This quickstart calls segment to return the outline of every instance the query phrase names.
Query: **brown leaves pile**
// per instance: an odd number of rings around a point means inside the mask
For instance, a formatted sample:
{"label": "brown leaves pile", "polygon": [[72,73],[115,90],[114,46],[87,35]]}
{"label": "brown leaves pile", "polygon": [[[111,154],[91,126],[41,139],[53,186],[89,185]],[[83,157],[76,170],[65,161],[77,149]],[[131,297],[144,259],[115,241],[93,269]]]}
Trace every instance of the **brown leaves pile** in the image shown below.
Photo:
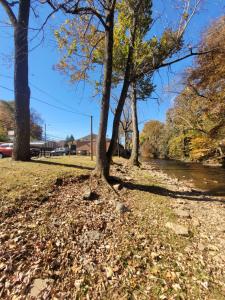
{"label": "brown leaves pile", "polygon": [[[210,279],[211,274],[206,270],[204,259],[199,256],[197,252],[187,253],[182,252],[186,242],[187,238],[181,238],[175,239],[173,234],[170,235],[163,225],[165,218],[161,212],[160,200],[157,207],[156,201],[146,201],[146,194],[140,191],[136,194],[124,188],[119,192],[123,202],[130,207],[131,211],[120,215],[116,210],[112,200],[115,195],[110,193],[106,186],[92,180],[92,192],[94,196],[91,200],[84,200],[83,195],[89,186],[90,182],[88,177],[83,176],[63,182],[62,186],[56,186],[50,197],[41,201],[25,199],[20,205],[19,210],[6,214],[1,214],[0,283],[0,299],[132,299],[188,299],[208,296],[216,278]],[[128,174],[128,170],[123,170],[123,174]]]}

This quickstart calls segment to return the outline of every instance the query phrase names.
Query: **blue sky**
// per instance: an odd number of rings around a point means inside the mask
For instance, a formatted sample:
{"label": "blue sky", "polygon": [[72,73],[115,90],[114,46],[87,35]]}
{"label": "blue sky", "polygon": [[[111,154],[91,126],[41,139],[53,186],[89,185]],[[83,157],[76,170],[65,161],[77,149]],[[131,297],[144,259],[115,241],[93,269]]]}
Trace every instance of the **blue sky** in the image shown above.
{"label": "blue sky", "polygon": [[[94,115],[94,132],[98,132],[99,112],[99,97],[93,97],[93,87],[86,83],[82,83],[73,85],[68,82],[68,78],[54,70],[53,66],[59,61],[59,53],[57,49],[53,34],[53,24],[60,24],[66,18],[61,14],[57,14],[48,24],[45,29],[43,42],[38,46],[40,40],[42,35],[32,41],[30,49],[34,48],[30,53],[29,59],[30,71],[30,85],[32,98],[31,105],[41,116],[47,125],[47,133],[49,138],[54,139],[59,139],[63,138],[67,135],[73,134],[76,138],[89,134],[90,128],[90,119],[87,115]],[[179,88],[179,81],[185,68],[193,64],[193,60],[189,59],[173,65],[171,69],[164,69],[154,75],[154,83],[157,87],[156,92],[152,97],[159,97],[160,105],[156,100],[151,100],[138,104],[139,116],[140,122],[145,120],[156,119],[164,122],[167,109],[171,106],[175,95],[171,93],[167,93],[168,85],[173,91]],[[13,33],[12,29],[4,24],[8,19],[0,5],[0,85],[13,90],[13,65],[12,61],[13,51]],[[194,17],[185,35],[185,40],[193,45],[197,44],[204,29],[216,18],[224,14],[224,1],[220,0],[205,0],[200,12]],[[178,10],[175,6],[175,1],[170,0],[166,1],[160,0],[154,0],[153,11],[155,16],[161,16],[152,29],[152,35],[159,35],[167,25],[174,26],[177,20]],[[39,8],[39,13],[41,17],[37,20],[31,13],[31,26],[38,28],[48,13],[48,8],[43,6]],[[0,87],[0,99],[9,100],[13,100],[13,93]],[[112,117],[110,114],[108,130],[108,137],[111,133],[112,121]],[[37,31],[30,31],[30,39],[34,36]],[[64,108],[64,110],[60,110],[49,105]],[[39,100],[49,103],[50,105],[37,101]],[[142,129],[144,123],[140,123],[140,129]],[[97,70],[95,76],[99,76]]]}

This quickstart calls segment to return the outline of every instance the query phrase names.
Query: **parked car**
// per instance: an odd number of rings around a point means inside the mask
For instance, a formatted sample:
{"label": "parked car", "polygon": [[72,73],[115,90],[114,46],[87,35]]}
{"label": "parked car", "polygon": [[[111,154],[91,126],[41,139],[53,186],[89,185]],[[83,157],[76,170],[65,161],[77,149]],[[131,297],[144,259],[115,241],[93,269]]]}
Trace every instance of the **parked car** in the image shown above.
{"label": "parked car", "polygon": [[[0,159],[4,158],[5,157],[12,157],[13,147],[13,143],[3,143],[5,144],[0,144]],[[30,156],[32,157],[39,156],[40,152],[40,150],[36,148],[31,148],[30,151]]]}
{"label": "parked car", "polygon": [[30,156],[33,157],[38,157],[40,154],[40,149],[36,148],[30,148]]}
{"label": "parked car", "polygon": [[49,155],[54,156],[59,156],[63,155],[64,156],[69,154],[69,150],[66,148],[57,148],[49,153],[51,154]]}
{"label": "parked car", "polygon": [[0,159],[4,157],[11,157],[12,155],[13,148],[13,144],[11,143],[3,143],[5,144],[0,144]]}

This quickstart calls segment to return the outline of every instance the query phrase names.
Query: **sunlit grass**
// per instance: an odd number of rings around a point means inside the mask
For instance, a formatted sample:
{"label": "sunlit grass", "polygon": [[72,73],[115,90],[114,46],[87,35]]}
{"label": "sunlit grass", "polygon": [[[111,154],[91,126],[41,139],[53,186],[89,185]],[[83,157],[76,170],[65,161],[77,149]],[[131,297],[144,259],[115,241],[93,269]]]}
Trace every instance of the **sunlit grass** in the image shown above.
{"label": "sunlit grass", "polygon": [[11,159],[4,159],[0,160],[0,200],[5,202],[9,200],[13,202],[22,198],[27,197],[36,198],[44,196],[47,194],[55,182],[57,178],[66,178],[88,173],[95,167],[95,162],[91,161],[90,157],[80,156],[67,156],[63,157],[58,157],[34,159],[30,162],[16,162]]}

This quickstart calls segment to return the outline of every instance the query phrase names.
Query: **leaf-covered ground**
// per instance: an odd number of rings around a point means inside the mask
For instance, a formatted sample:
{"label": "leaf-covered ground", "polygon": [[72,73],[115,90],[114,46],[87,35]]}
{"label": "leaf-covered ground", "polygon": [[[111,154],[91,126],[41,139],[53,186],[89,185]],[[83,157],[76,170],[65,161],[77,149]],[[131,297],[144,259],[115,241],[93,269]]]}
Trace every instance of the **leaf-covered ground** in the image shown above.
{"label": "leaf-covered ground", "polygon": [[[59,171],[58,167],[54,170],[57,180],[49,175],[54,165],[39,165],[39,180],[45,175],[50,176],[48,190],[44,198],[42,187],[41,197],[30,197],[23,191],[23,197],[17,206],[15,200],[12,206],[12,195],[9,190],[9,200],[11,204],[7,206],[7,193],[3,194],[4,206],[1,212],[0,287],[0,299],[7,299],[201,299],[225,299],[225,261],[223,244],[224,232],[215,230],[216,226],[225,224],[223,219],[213,228],[212,220],[219,222],[219,216],[224,217],[225,204],[222,199],[210,199],[222,201],[202,201],[202,196],[179,190],[179,186],[165,187],[166,181],[156,174],[151,168],[143,166],[141,170],[129,167],[123,164],[113,166],[113,174],[122,180],[119,201],[124,203],[131,210],[124,213],[115,208],[115,194],[94,179],[90,180],[87,169],[81,169],[81,166],[90,166],[90,162],[84,160],[79,163],[79,169],[69,168]],[[188,235],[177,235],[165,225],[169,222],[182,225],[188,228]],[[35,171],[26,165],[27,174],[20,172],[18,164],[11,173],[21,174],[23,183],[30,172]],[[175,212],[177,208],[190,210],[190,217],[178,217]],[[83,196],[90,185],[92,190],[92,199],[83,201]],[[202,211],[207,206],[208,215],[204,216]],[[0,180],[4,187],[4,175]],[[213,209],[213,216],[208,217]],[[215,237],[215,232],[221,232]],[[218,216],[213,219],[214,213]],[[6,177],[9,182],[10,175]],[[26,187],[32,188],[32,184]]]}

